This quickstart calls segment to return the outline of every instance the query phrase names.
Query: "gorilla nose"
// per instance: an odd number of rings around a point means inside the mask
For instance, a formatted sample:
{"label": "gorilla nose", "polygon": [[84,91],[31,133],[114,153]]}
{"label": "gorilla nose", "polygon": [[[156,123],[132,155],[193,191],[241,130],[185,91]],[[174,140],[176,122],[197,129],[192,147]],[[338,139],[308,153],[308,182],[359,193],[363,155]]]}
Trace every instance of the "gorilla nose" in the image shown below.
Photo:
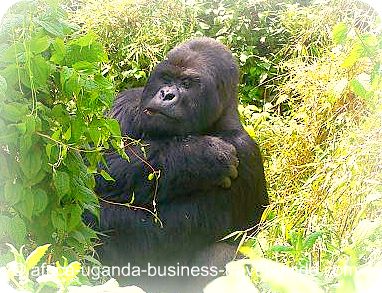
{"label": "gorilla nose", "polygon": [[175,98],[175,94],[171,92],[167,92],[167,94],[163,89],[161,92],[161,95],[164,101],[170,101],[174,99]]}
{"label": "gorilla nose", "polygon": [[176,108],[179,101],[179,93],[177,88],[173,86],[164,86],[155,93],[154,97],[150,100],[146,106],[146,108],[151,109],[155,109],[157,113],[158,112],[168,112],[170,108],[171,109],[173,110]]}

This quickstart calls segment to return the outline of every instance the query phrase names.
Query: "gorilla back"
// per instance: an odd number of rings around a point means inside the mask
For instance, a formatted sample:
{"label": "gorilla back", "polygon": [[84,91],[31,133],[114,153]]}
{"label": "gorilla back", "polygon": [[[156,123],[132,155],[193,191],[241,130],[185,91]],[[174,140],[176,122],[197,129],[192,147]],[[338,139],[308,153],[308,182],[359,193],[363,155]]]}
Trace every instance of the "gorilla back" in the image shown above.
{"label": "gorilla back", "polygon": [[[124,91],[117,98],[109,114],[118,120],[123,134],[146,145],[144,154],[132,140],[124,145],[129,162],[115,153],[105,153],[107,165],[103,167],[111,174],[115,181],[106,181],[100,177],[97,181],[97,191],[101,198],[100,230],[110,236],[104,239],[100,252],[104,264],[125,266],[129,264],[146,268],[148,262],[152,265],[178,265],[191,266],[197,263],[209,266],[222,266],[233,257],[234,250],[227,250],[225,244],[217,245],[217,241],[229,233],[239,229],[245,229],[257,224],[265,207],[268,203],[262,160],[258,146],[247,134],[240,123],[237,107],[238,67],[229,50],[217,41],[207,38],[197,38],[180,45],[169,52],[166,59],[157,65],[151,74],[145,87]],[[159,181],[147,179],[153,170],[160,171]],[[150,209],[157,212],[163,226],[149,213],[141,208]],[[166,287],[176,283],[180,278],[166,279]],[[128,208],[120,203],[130,203],[140,208]],[[228,253],[215,253],[221,249]]]}

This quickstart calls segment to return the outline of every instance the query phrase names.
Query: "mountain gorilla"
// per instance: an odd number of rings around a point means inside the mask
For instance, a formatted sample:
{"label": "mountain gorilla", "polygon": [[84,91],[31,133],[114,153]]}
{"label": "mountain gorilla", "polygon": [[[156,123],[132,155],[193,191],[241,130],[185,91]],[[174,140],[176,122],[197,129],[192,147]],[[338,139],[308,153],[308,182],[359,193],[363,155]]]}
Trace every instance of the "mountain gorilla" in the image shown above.
{"label": "mountain gorilla", "polygon": [[[100,253],[103,264],[124,266],[135,265],[147,270],[162,275],[155,277],[140,278],[137,283],[150,292],[200,292],[206,282],[217,275],[217,269],[224,268],[224,264],[233,258],[235,250],[232,246],[217,241],[229,233],[241,229],[245,229],[257,224],[264,209],[268,202],[262,160],[258,146],[246,133],[239,120],[237,90],[239,76],[238,67],[229,50],[217,41],[207,38],[196,38],[176,47],[169,52],[166,59],[157,65],[144,88],[138,88],[125,91],[118,96],[109,114],[118,120],[123,134],[133,139],[124,146],[129,160],[124,159],[116,153],[105,154],[107,166],[103,166],[116,181],[107,181],[98,177],[97,191],[101,198],[100,230],[109,235],[105,238]],[[153,216],[142,208],[156,210],[160,220],[155,220]],[[159,181],[151,180],[153,170],[160,171]],[[144,152],[133,140],[139,140],[146,145]],[[141,208],[129,208],[119,203],[128,203]],[[191,272],[192,266],[198,266],[199,273]],[[186,275],[201,275],[201,279]],[[128,282],[135,279],[127,278]]]}

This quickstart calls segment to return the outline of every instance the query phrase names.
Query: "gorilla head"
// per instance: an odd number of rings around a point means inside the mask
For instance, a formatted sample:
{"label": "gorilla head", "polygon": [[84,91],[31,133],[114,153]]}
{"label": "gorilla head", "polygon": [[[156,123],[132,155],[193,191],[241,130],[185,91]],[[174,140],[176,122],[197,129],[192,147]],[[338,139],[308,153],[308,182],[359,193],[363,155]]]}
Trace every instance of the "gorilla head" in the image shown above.
{"label": "gorilla head", "polygon": [[239,74],[237,65],[228,49],[220,43],[212,39],[206,38],[198,38],[178,46],[169,52],[166,59],[155,67],[144,89],[140,106],[141,112],[141,132],[150,137],[159,137],[192,134],[202,134],[213,129],[219,120],[225,115],[231,115],[233,111],[224,111],[237,106],[237,87]]}

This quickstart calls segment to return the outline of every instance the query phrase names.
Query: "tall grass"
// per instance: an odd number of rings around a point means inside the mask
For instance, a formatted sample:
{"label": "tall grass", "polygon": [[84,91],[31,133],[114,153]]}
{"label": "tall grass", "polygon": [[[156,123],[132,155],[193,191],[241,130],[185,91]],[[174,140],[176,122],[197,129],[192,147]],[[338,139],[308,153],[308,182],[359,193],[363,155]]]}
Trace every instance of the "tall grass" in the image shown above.
{"label": "tall grass", "polygon": [[178,0],[169,1],[163,0],[107,0],[103,1],[95,0],[85,1],[79,0],[79,7],[72,15],[72,21],[81,25],[85,31],[94,31],[106,47],[111,61],[105,68],[104,73],[108,73],[121,83],[119,87],[130,87],[141,85],[146,79],[148,74],[158,62],[163,59],[167,51],[180,42],[189,38],[195,29],[195,13],[184,1]]}
{"label": "tall grass", "polygon": [[[340,45],[332,41],[333,33],[327,36],[326,47],[320,48],[320,55],[307,57],[303,53],[287,57],[279,66],[284,73],[283,80],[277,87],[277,95],[274,102],[266,104],[263,109],[248,107],[241,108],[241,113],[249,131],[260,143],[264,153],[271,203],[266,212],[261,232],[250,242],[259,254],[297,268],[302,268],[318,276],[329,291],[331,282],[336,283],[346,263],[358,266],[382,261],[381,209],[382,205],[382,101],[380,72],[375,70],[382,55],[380,33],[371,26],[364,32],[376,36],[378,41],[369,56],[360,55],[352,66],[345,65],[358,39],[366,39],[352,21],[347,41]],[[360,80],[370,91],[369,95],[356,95],[351,80]],[[311,14],[316,10],[311,6]],[[369,24],[374,19],[369,16]]]}

